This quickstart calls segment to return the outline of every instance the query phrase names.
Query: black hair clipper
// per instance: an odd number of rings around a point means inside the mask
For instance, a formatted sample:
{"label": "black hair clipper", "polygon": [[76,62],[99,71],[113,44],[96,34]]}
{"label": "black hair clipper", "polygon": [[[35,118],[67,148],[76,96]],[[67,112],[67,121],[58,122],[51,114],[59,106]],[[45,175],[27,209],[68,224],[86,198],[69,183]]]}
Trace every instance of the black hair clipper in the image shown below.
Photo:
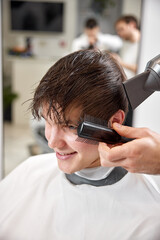
{"label": "black hair clipper", "polygon": [[[96,144],[99,142],[104,142],[110,144],[124,143],[129,141],[134,140],[122,137],[114,130],[110,128],[107,127],[107,124],[100,124],[96,122],[85,120],[83,122],[79,124],[77,131],[78,137],[78,141],[94,144]],[[80,139],[81,138],[83,139]]]}

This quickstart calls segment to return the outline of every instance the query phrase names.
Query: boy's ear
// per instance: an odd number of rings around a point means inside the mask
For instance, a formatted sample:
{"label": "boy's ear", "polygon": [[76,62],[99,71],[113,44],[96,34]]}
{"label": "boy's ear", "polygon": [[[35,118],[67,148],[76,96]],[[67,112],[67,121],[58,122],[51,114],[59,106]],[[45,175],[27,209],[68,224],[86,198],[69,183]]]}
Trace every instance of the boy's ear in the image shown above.
{"label": "boy's ear", "polygon": [[113,126],[111,125],[115,122],[122,124],[125,118],[125,114],[123,110],[118,110],[110,119],[109,121],[110,125],[111,128]]}

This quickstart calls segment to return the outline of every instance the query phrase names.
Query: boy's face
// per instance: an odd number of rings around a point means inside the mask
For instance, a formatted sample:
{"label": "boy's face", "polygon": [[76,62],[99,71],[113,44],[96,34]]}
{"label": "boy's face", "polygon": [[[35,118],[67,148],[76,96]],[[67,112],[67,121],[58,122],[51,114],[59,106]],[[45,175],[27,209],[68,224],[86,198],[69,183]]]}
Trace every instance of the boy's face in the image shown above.
{"label": "boy's face", "polygon": [[98,145],[93,145],[86,143],[76,141],[77,137],[77,130],[78,122],[80,115],[80,108],[74,108],[69,111],[66,117],[69,123],[68,126],[62,125],[58,125],[53,119],[55,118],[50,119],[47,115],[47,107],[45,110],[45,107],[42,114],[46,121],[45,128],[45,135],[48,141],[48,146],[53,149],[55,151],[59,167],[62,171],[69,174],[80,170],[85,168],[94,167],[100,166],[100,162],[98,150]]}

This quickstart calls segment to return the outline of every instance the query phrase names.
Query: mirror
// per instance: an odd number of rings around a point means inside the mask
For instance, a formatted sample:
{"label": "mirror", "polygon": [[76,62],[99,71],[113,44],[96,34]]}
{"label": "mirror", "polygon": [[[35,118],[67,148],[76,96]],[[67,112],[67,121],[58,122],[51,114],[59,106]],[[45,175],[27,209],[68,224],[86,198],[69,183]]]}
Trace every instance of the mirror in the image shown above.
{"label": "mirror", "polygon": [[[19,164],[30,156],[33,155],[47,152],[47,142],[37,142],[37,137],[34,131],[39,125],[33,123],[31,114],[28,111],[29,103],[27,100],[32,98],[33,92],[38,83],[50,66],[56,62],[63,55],[70,52],[72,40],[80,33],[83,31],[83,25],[84,19],[93,15],[97,17],[100,23],[102,32],[106,33],[115,34],[114,23],[122,14],[134,14],[140,21],[141,4],[140,0],[133,1],[129,0],[113,1],[115,6],[109,6],[102,14],[100,11],[96,12],[98,1],[92,0],[85,1],[77,0],[64,0],[66,3],[66,9],[64,25],[65,30],[62,34],[37,33],[36,35],[34,31],[28,33],[20,31],[12,32],[9,22],[11,17],[10,0],[3,0],[3,16],[3,40],[2,44],[3,62],[3,84],[4,112],[4,174],[6,175],[14,169]],[[44,135],[39,130],[39,136]],[[49,0],[50,4],[54,2],[54,0]],[[73,19],[69,19],[71,15]],[[51,53],[51,49],[55,50]],[[43,121],[40,125],[44,125]]]}

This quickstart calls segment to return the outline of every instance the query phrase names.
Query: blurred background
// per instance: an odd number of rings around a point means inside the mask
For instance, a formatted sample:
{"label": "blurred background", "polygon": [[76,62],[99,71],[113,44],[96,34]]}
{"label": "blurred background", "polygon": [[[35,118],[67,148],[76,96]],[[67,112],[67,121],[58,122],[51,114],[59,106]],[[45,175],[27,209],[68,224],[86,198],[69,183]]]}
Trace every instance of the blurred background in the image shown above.
{"label": "blurred background", "polygon": [[[99,23],[101,31],[108,34],[116,35],[115,26],[115,22],[120,16],[128,14],[134,15],[140,23],[141,37],[138,61],[138,72],[144,71],[147,61],[160,53],[160,49],[159,45],[160,39],[160,32],[158,32],[160,17],[159,13],[160,7],[160,1],[156,0],[94,0],[26,0],[21,1],[9,0],[1,0],[1,76],[2,80],[1,89],[2,93],[1,98],[1,108],[2,116],[1,123],[1,162],[0,169],[2,178],[6,175],[25,159],[32,155],[50,152],[47,146],[47,142],[44,138],[44,122],[37,123],[33,121],[30,113],[28,109],[34,90],[39,82],[50,66],[54,64],[58,59],[72,51],[72,41],[84,31],[84,24],[87,18],[96,18]],[[159,99],[160,101],[159,93],[155,93],[135,110],[133,125],[139,127],[146,126],[160,133],[160,128],[159,124],[160,116]],[[30,7],[36,15],[32,15],[27,8],[23,9],[23,4],[30,4]],[[46,4],[44,8],[40,7],[40,4]]]}

